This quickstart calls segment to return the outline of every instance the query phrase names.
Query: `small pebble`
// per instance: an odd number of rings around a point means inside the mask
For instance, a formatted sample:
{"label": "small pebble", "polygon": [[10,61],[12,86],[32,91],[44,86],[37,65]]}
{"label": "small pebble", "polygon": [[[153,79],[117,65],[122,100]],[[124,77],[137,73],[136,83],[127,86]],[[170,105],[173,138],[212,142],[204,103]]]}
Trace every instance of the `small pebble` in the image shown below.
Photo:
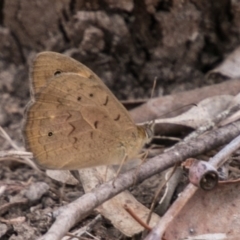
{"label": "small pebble", "polygon": [[49,188],[50,188],[48,184],[44,182],[38,182],[31,184],[31,185],[26,191],[24,195],[29,199],[27,200],[34,201],[35,201],[39,199],[45,194],[48,192]]}

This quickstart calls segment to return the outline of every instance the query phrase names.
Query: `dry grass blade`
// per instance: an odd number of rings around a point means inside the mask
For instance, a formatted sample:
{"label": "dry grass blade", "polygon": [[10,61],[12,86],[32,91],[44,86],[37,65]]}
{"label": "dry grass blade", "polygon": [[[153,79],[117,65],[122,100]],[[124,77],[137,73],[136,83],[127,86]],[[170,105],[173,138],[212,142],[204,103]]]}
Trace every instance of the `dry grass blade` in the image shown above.
{"label": "dry grass blade", "polygon": [[0,151],[0,161],[8,161],[10,160],[15,161],[29,165],[29,166],[38,171],[40,171],[38,167],[36,165],[30,158],[32,158],[32,153],[24,151],[21,150],[14,142],[2,127],[0,125],[0,131],[1,135],[12,147],[12,148],[16,150],[17,151]]}
{"label": "dry grass blade", "polygon": [[20,150],[20,148],[14,143],[10,137],[2,127],[0,125],[0,132],[2,136],[2,137],[6,139],[6,141],[8,141],[11,146],[16,150]]}

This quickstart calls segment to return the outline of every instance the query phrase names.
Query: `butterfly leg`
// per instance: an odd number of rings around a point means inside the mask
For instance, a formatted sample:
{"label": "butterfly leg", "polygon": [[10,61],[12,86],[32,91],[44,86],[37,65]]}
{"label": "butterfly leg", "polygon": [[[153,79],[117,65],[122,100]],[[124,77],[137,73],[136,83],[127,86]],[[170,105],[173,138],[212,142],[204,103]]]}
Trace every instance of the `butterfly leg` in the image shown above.
{"label": "butterfly leg", "polygon": [[109,165],[107,165],[105,171],[104,178],[104,182],[108,181],[107,180],[107,176]]}
{"label": "butterfly leg", "polygon": [[133,186],[136,185],[137,177],[137,176],[139,172],[139,170],[141,166],[146,160],[149,153],[149,151],[146,151],[144,152],[140,154],[139,154],[138,158],[142,159],[141,160],[141,164],[140,162],[139,166],[137,166],[135,173],[133,184]]}
{"label": "butterfly leg", "polygon": [[122,160],[120,165],[117,171],[116,176],[115,176],[112,184],[115,189],[115,181],[119,174],[123,166],[128,158],[128,156],[126,153]]}

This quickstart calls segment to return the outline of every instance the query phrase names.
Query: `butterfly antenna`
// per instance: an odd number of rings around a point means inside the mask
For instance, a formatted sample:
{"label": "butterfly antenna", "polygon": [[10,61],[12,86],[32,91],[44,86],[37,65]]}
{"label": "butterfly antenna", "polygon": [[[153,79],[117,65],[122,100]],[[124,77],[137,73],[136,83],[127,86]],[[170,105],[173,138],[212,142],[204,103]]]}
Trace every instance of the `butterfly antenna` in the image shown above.
{"label": "butterfly antenna", "polygon": [[198,105],[194,103],[190,103],[190,104],[185,105],[181,107],[175,109],[165,113],[159,116],[159,117],[163,117],[169,114],[170,113],[174,113],[172,112],[178,111],[187,107],[193,106],[198,107]]}
{"label": "butterfly antenna", "polygon": [[[197,107],[198,105],[194,103],[189,103],[191,104],[188,104],[179,108],[175,109],[160,116],[161,117],[163,117],[168,114],[172,112],[180,110],[186,107],[192,106],[196,106]],[[154,92],[156,89],[157,77],[155,77],[153,83],[152,91],[151,92],[150,99],[152,99],[154,94]],[[153,123],[155,123],[155,120],[153,120]]]}
{"label": "butterfly antenna", "polygon": [[152,91],[151,92],[150,99],[152,99],[154,94],[155,88],[156,90],[157,77],[155,77],[153,83]]}
{"label": "butterfly antenna", "polygon": [[[149,131],[149,139],[152,139],[154,134],[155,119],[153,120],[151,120],[148,125]],[[152,91],[151,92],[150,99],[152,99],[154,94],[155,88],[156,90],[157,77],[155,77],[153,83]],[[149,108],[148,107],[147,111],[150,112]]]}

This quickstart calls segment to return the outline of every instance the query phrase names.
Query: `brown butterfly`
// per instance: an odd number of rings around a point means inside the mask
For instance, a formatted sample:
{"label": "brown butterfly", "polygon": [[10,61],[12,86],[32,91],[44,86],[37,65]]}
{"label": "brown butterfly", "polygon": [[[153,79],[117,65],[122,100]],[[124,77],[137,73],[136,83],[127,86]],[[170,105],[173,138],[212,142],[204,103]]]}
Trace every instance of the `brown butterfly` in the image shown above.
{"label": "brown butterfly", "polygon": [[43,52],[38,54],[34,61],[30,72],[31,86],[31,100],[26,109],[24,120],[24,127],[23,132],[27,150],[31,151],[37,164],[44,168],[51,169],[71,170],[96,166],[100,165],[119,164],[124,161],[137,156],[145,143],[149,142],[153,135],[153,124],[148,124],[139,126],[134,123],[127,111],[106,86],[92,71],[82,64],[71,58],[61,54],[52,52]]}

